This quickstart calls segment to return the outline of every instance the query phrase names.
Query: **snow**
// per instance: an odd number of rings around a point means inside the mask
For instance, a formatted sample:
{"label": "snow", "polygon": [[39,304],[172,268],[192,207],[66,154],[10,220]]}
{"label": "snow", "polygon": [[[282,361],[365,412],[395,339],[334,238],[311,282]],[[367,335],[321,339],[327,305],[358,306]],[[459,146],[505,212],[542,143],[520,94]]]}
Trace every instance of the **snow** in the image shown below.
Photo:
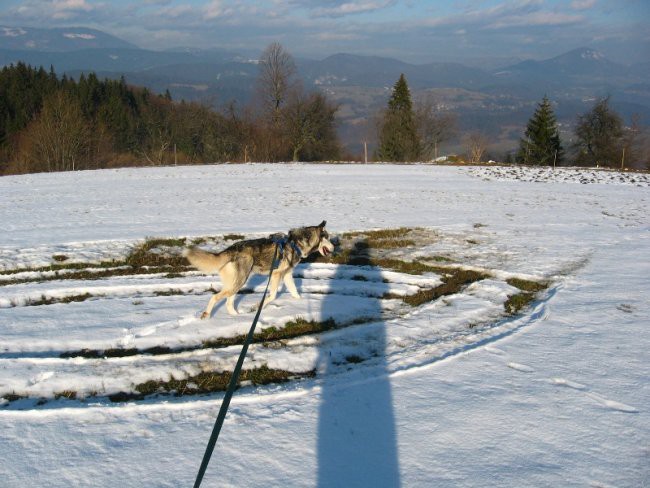
{"label": "snow", "polygon": [[[4,230],[0,244],[0,291],[0,395],[21,394],[29,398],[4,402],[0,409],[0,474],[3,486],[189,486],[194,480],[222,395],[161,396],[125,403],[111,403],[105,395],[131,391],[138,382],[233,369],[240,346],[205,349],[202,340],[245,334],[265,283],[262,277],[252,278],[237,302],[241,314],[232,318],[221,305],[210,320],[197,319],[218,279],[192,271],[172,278],[159,274],[76,280],[33,269],[53,263],[53,255],[65,255],[69,262],[88,264],[121,258],[146,237],[217,236],[233,233],[257,236],[327,220],[330,233],[417,225],[436,235],[425,245],[396,251],[403,260],[443,255],[451,268],[461,266],[490,274],[458,293],[414,308],[396,298],[441,283],[439,274],[412,275],[383,269],[303,263],[295,271],[300,301],[283,292],[263,311],[259,328],[278,327],[298,317],[352,324],[348,327],[287,340],[279,347],[251,346],[244,368],[266,365],[298,373],[316,369],[316,377],[265,386],[245,386],[237,391],[202,486],[600,486],[637,487],[650,485],[650,333],[649,192],[647,175],[573,169],[463,168],[422,165],[354,165],[250,164],[113,170],[0,177],[0,219]],[[530,307],[517,316],[504,316],[503,304],[516,290],[505,281],[513,277],[551,283]],[[63,351],[170,346],[171,354],[103,358],[61,357]],[[85,301],[34,306],[39,299],[59,299],[89,294]],[[77,391],[77,400],[54,399],[63,391]]]}

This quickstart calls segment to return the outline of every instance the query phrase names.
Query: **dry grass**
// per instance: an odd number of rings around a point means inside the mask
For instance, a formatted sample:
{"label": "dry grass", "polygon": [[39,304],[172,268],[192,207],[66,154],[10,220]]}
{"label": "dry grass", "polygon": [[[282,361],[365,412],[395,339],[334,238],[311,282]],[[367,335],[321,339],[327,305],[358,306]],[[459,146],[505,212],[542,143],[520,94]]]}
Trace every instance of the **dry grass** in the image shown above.
{"label": "dry grass", "polygon": [[533,293],[539,292],[548,288],[548,283],[544,282],[538,282],[516,278],[512,278],[505,280],[508,284],[521,290]]}
{"label": "dry grass", "polygon": [[406,303],[414,307],[419,306],[425,303],[433,301],[441,297],[458,293],[467,286],[475,282],[488,278],[490,275],[470,270],[457,269],[452,274],[442,277],[443,283],[435,288],[425,289],[419,291],[412,295],[400,297],[390,295],[386,298],[400,298]]}
{"label": "dry grass", "polygon": [[514,315],[516,314],[531,303],[535,297],[534,293],[522,292],[517,294],[509,296],[507,300],[504,304],[504,309],[508,315]]}
{"label": "dry grass", "polygon": [[505,280],[508,284],[521,290],[521,292],[513,295],[510,295],[504,305],[504,309],[508,315],[515,315],[528,306],[536,297],[538,293],[548,288],[549,284],[548,282],[538,282],[516,278],[512,278]]}
{"label": "dry grass", "polygon": [[[181,379],[177,379],[172,376],[167,380],[152,380],[136,385],[133,389],[138,393],[128,393],[122,392],[109,396],[110,401],[119,402],[134,400],[140,400],[151,395],[169,395],[180,396],[204,394],[225,391],[232,377],[232,372],[203,372],[196,375]],[[311,377],[315,376],[315,371],[299,372],[291,372],[277,369],[273,369],[264,365],[260,367],[242,371],[238,381],[238,386],[243,382],[249,382],[255,385],[264,385],[272,383],[280,383],[299,378]]]}

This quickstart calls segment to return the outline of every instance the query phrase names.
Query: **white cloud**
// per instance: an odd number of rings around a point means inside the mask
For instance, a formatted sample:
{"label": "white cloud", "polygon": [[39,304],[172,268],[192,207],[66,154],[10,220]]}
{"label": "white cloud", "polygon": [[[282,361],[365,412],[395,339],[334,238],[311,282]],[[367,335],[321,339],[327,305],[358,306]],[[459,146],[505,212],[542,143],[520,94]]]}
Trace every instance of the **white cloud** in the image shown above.
{"label": "white cloud", "polygon": [[28,32],[21,28],[16,28],[2,27],[3,33],[4,36],[9,37],[17,37],[23,35],[24,35]]}
{"label": "white cloud", "polygon": [[310,36],[320,41],[346,41],[357,40],[363,38],[359,34],[349,33],[324,32],[316,34]]}
{"label": "white cloud", "polygon": [[386,8],[394,4],[396,0],[370,1],[364,1],[324,2],[329,4],[334,2],[334,5],[322,6],[313,6],[314,3],[324,3],[322,2],[310,2],[298,1],[297,3],[312,9],[311,12],[316,17],[340,17],[348,15],[368,13]]}
{"label": "white cloud", "polygon": [[157,12],[155,14],[156,17],[165,18],[171,18],[176,19],[183,16],[188,15],[192,15],[196,13],[194,8],[188,5],[180,5],[167,7],[161,9]]}
{"label": "white cloud", "polygon": [[564,25],[576,23],[585,19],[579,15],[566,14],[551,12],[537,12],[532,14],[522,15],[515,15],[509,16],[496,20],[488,25],[487,28],[496,29],[514,27],[537,26],[545,26]]}
{"label": "white cloud", "polygon": [[56,19],[66,20],[76,16],[82,12],[89,12],[95,9],[95,6],[89,4],[84,0],[54,0],[52,3],[53,12],[52,17]]}
{"label": "white cloud", "polygon": [[64,37],[71,39],[78,39],[91,40],[97,38],[94,35],[85,33],[64,33],[63,36]]}
{"label": "white cloud", "polygon": [[222,17],[228,14],[229,10],[224,6],[224,2],[221,0],[211,0],[208,4],[203,7],[203,11],[205,18],[209,20]]}
{"label": "white cloud", "polygon": [[595,6],[596,2],[596,0],[573,0],[570,5],[571,8],[575,10],[586,10],[590,9]]}

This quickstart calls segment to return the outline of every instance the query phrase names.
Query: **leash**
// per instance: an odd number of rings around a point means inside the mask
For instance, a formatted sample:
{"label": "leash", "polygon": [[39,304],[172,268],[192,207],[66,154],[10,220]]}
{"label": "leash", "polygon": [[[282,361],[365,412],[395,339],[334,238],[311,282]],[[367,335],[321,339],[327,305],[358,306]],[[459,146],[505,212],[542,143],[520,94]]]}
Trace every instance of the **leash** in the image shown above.
{"label": "leash", "polygon": [[289,239],[281,235],[275,235],[270,238],[276,244],[268,280],[257,311],[243,346],[224,397],[201,463],[193,488],[199,488],[211,457],[228,410],[231,399],[237,386],[238,381],[248,348],[253,338],[256,325],[260,316],[270,283],[273,271],[278,267],[279,263],[283,256],[284,246]]}

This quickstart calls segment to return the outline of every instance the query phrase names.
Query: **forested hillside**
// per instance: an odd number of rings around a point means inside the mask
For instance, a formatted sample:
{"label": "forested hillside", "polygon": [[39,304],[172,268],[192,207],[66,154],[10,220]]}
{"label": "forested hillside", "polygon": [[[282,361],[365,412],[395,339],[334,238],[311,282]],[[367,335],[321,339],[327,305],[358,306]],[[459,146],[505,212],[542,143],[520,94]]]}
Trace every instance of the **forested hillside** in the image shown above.
{"label": "forested hillside", "polygon": [[283,98],[271,122],[267,115],[231,105],[218,112],[197,102],[173,102],[169,93],[155,94],[145,88],[130,86],[123,80],[101,80],[93,73],[81,75],[77,81],[66,76],[59,78],[52,67],[49,71],[20,63],[0,70],[0,170],[1,174],[100,168],[122,166],[171,164],[175,162],[195,164],[226,161],[264,160],[271,161],[297,159],[306,160],[322,160],[337,157],[339,148],[334,127],[334,107],[319,93],[294,93]]}

